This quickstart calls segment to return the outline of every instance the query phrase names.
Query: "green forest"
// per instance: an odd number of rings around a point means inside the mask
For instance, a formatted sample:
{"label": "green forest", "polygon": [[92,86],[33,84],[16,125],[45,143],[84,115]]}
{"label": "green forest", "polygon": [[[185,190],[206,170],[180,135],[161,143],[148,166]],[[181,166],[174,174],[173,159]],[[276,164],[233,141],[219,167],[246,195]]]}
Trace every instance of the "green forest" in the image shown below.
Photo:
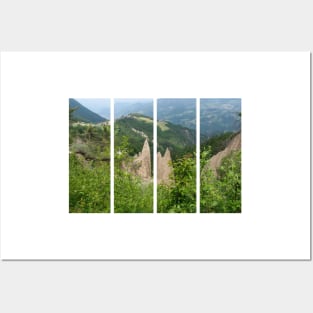
{"label": "green forest", "polygon": [[82,122],[77,119],[74,113],[77,108],[70,108],[69,115],[69,209],[70,213],[110,213],[110,126],[106,122],[95,124]]}

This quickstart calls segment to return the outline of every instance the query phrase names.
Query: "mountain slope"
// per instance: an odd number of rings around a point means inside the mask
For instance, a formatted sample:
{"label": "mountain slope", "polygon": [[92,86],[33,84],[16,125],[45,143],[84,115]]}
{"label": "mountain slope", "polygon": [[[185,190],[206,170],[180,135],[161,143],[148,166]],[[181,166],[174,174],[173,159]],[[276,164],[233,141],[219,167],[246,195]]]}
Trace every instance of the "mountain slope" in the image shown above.
{"label": "mountain slope", "polygon": [[188,128],[192,129],[196,128],[196,99],[158,99],[157,108],[157,120],[165,120],[175,124],[181,125]]}
{"label": "mountain slope", "polygon": [[70,109],[75,109],[72,114],[72,118],[77,121],[80,121],[88,123],[100,123],[108,120],[104,118],[90,110],[84,106],[79,102],[76,100],[71,98],[70,100],[69,98],[69,105]]}
{"label": "mountain slope", "polygon": [[[146,138],[148,139],[150,150],[153,151],[153,118],[139,114],[130,114],[120,118],[115,121],[115,145],[118,146],[122,145],[123,141],[123,137],[127,137],[129,145],[129,153],[132,155],[136,154],[141,151],[143,145]],[[196,140],[195,131],[191,129],[165,121],[158,121],[157,132],[158,139],[157,150],[164,154],[166,147],[170,149],[173,158],[186,152],[194,150]]]}
{"label": "mountain slope", "polygon": [[171,152],[171,156],[172,154],[173,159],[184,154],[184,153],[191,152],[195,151],[196,135],[195,130],[168,122],[169,121],[158,121],[157,131],[158,139],[158,149],[163,155],[167,147]]}
{"label": "mountain slope", "polygon": [[221,165],[223,159],[232,153],[232,151],[239,150],[241,149],[241,133],[239,133],[234,136],[223,150],[212,156],[204,169],[204,172],[207,168],[211,168],[211,169],[216,177],[217,175],[217,170]]}
{"label": "mountain slope", "polygon": [[154,146],[152,142],[153,136],[153,122],[152,118],[136,113],[137,114],[131,114],[122,117],[116,120],[114,126],[115,132],[115,147],[121,147],[124,143],[124,138],[127,138],[128,146],[128,151],[130,155],[138,154],[142,149],[145,140],[147,137],[151,152]]}

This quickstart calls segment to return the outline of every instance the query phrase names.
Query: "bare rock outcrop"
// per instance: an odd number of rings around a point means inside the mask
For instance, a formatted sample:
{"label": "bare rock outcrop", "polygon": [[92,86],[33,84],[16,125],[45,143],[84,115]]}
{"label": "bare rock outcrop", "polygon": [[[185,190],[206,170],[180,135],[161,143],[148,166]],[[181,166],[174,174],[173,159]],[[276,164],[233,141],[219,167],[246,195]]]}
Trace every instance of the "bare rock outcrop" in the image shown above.
{"label": "bare rock outcrop", "polygon": [[151,179],[151,157],[149,144],[147,139],[146,138],[142,149],[142,150],[139,154],[134,157],[133,165],[134,174],[142,178],[143,179]]}
{"label": "bare rock outcrop", "polygon": [[167,148],[163,157],[159,151],[157,154],[157,183],[160,184],[170,184],[172,180],[171,176],[173,172],[172,161],[170,151],[168,148]]}
{"label": "bare rock outcrop", "polygon": [[216,177],[217,175],[217,170],[220,166],[222,162],[223,158],[231,154],[232,151],[239,150],[241,149],[241,133],[239,133],[229,142],[225,149],[219,152],[212,157],[204,168],[204,172],[208,168],[210,168],[213,172]]}
{"label": "bare rock outcrop", "polygon": [[[146,138],[141,152],[137,155],[135,155],[131,161],[127,163],[123,163],[123,168],[129,172],[139,177],[145,181],[150,181],[152,177],[151,168],[151,154],[148,139]],[[163,157],[159,151],[157,154],[157,180],[158,184],[170,184],[172,181],[172,175],[173,171],[171,154],[169,149],[167,148]]]}

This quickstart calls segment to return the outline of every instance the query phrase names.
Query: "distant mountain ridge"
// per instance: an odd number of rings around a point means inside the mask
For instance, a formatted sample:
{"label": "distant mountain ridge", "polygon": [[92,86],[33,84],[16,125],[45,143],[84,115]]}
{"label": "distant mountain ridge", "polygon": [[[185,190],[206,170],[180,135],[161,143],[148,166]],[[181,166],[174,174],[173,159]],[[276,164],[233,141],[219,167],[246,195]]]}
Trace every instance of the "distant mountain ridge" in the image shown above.
{"label": "distant mountain ridge", "polygon": [[124,101],[120,99],[121,100],[116,100],[114,107],[114,111],[115,119],[118,119],[124,116],[124,117],[135,112],[152,118],[153,116],[153,102],[152,100],[140,101],[133,101],[129,100],[129,101],[124,100]]}
{"label": "distant mountain ridge", "polygon": [[168,98],[170,99],[158,99],[157,106],[157,119],[160,120],[168,121],[174,124],[179,125],[191,129],[196,129],[196,99],[174,99]]}
{"label": "distant mountain ridge", "polygon": [[96,113],[90,110],[81,104],[81,103],[74,99],[70,98],[69,101],[69,106],[71,109],[75,109],[72,114],[72,117],[74,120],[88,123],[92,123],[94,124],[103,122],[107,121],[107,120]]}
{"label": "distant mountain ridge", "polygon": [[[241,128],[241,101],[238,99],[200,99],[200,124],[201,142],[216,135],[222,134],[228,132],[238,132]],[[158,99],[157,110],[157,118],[159,122],[168,123],[178,126],[184,127],[194,131],[196,127],[196,107],[193,99]],[[135,115],[131,112],[137,112],[137,114],[153,119],[153,106],[150,100],[142,101],[135,101],[130,105],[126,100],[124,104],[120,99],[120,102],[114,106],[114,112],[116,121]],[[76,108],[72,115],[76,120],[91,123],[100,123],[108,120],[83,105],[78,101],[74,99],[70,99],[70,108]]]}
{"label": "distant mountain ridge", "polygon": [[208,138],[221,134],[228,132],[236,132],[240,131],[241,127],[241,103],[240,99],[201,99],[200,104],[200,130],[201,134]]}
{"label": "distant mountain ridge", "polygon": [[[241,119],[239,115],[241,112],[241,99],[220,99],[200,99],[200,130],[201,136],[204,136],[204,140],[216,135],[228,132],[238,132],[241,128]],[[191,129],[196,129],[196,99],[166,98],[157,99],[157,120],[162,121],[169,122],[173,124],[178,125]],[[152,99],[118,99],[114,107],[114,114],[116,120],[126,116],[135,112],[153,118],[153,103]]]}

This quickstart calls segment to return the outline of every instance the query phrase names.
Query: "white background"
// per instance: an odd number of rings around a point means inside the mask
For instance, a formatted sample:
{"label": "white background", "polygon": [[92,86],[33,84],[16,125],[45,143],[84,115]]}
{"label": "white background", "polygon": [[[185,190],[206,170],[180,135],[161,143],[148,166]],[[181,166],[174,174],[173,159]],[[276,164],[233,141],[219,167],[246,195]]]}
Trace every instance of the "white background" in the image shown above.
{"label": "white background", "polygon": [[[309,141],[310,119],[310,53],[104,53],[69,53],[2,53],[1,58],[1,146],[2,150],[1,255],[2,259],[310,259]],[[198,97],[203,98],[242,98],[242,214],[176,214],[160,215],[138,214],[129,215],[95,214],[68,214],[68,101],[69,97],[78,98]]]}

